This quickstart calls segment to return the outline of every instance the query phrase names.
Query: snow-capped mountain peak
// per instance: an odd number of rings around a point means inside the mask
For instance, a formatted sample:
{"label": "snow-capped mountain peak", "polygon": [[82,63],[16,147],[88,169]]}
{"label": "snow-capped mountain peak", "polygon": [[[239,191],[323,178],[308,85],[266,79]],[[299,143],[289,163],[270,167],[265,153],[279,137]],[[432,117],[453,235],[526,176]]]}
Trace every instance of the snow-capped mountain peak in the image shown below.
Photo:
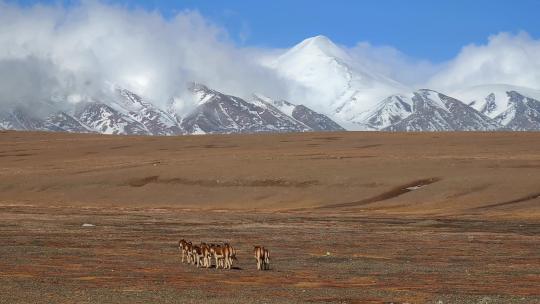
{"label": "snow-capped mountain peak", "polygon": [[352,71],[349,66],[345,63],[347,59],[346,53],[326,38],[322,36],[306,39],[276,59],[271,65],[277,72],[294,83],[309,90],[314,90],[325,101],[319,105],[323,106],[325,102],[343,93],[343,89],[349,87],[349,83],[352,78]]}
{"label": "snow-capped mountain peak", "polygon": [[[445,102],[446,98],[446,96],[436,91],[429,89],[420,89],[415,93],[422,96],[424,101],[428,102],[433,106],[439,107],[440,108],[446,111],[449,111],[448,106],[449,105]],[[445,100],[442,99],[444,98]]]}
{"label": "snow-capped mountain peak", "polygon": [[322,35],[318,35],[304,40],[295,46],[284,55],[289,56],[300,54],[303,56],[312,56],[327,57],[339,59],[344,60],[348,60],[349,58],[348,54],[344,50],[339,47],[328,38]]}
{"label": "snow-capped mountain peak", "polygon": [[487,131],[498,129],[498,124],[486,116],[460,101],[456,99],[433,90],[423,89],[413,93],[412,102],[412,113],[405,118],[396,122],[385,129],[391,131],[472,131],[476,130]]}
{"label": "snow-capped mountain peak", "polygon": [[292,116],[292,114],[296,105],[284,100],[275,100],[261,94],[253,94],[253,98],[256,102],[257,100],[262,101],[271,104],[287,115]]}
{"label": "snow-capped mountain peak", "polygon": [[211,89],[204,85],[199,83],[190,83],[188,86],[188,90],[193,93],[197,104],[201,105],[209,101],[213,98],[217,96],[219,96],[220,93]]}
{"label": "snow-capped mountain peak", "polygon": [[361,113],[369,111],[382,100],[390,95],[408,93],[413,91],[397,82],[365,68],[352,60],[345,49],[338,46],[324,36],[317,36],[305,40],[277,58],[269,65],[282,77],[288,80],[291,86],[290,98],[315,110],[330,116],[339,123],[353,130],[361,128],[358,120]]}
{"label": "snow-capped mountain peak", "polygon": [[378,130],[383,129],[404,119],[413,113],[413,107],[412,96],[406,95],[391,95],[382,101],[371,111],[365,113],[359,120],[366,130]]}
{"label": "snow-capped mountain peak", "polygon": [[510,103],[509,92],[513,91],[518,92],[524,96],[538,100],[540,100],[540,91],[538,90],[516,86],[503,84],[493,84],[489,85],[485,85],[475,86],[459,90],[450,94],[470,105],[478,111],[492,118],[494,118],[506,111],[511,104]]}
{"label": "snow-capped mountain peak", "polygon": [[492,84],[472,87],[457,91],[453,94],[476,110],[493,119],[505,129],[518,131],[529,130],[540,130],[540,91],[528,88],[510,85],[500,84]]}

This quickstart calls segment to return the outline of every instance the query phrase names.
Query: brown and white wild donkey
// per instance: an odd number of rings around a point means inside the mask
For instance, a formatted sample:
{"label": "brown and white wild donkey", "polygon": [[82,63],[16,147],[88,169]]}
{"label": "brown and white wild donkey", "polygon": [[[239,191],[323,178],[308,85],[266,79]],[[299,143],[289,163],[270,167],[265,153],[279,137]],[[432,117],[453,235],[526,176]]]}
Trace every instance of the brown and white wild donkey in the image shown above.
{"label": "brown and white wild donkey", "polygon": [[188,243],[186,240],[182,239],[181,239],[178,244],[178,247],[181,254],[181,260],[183,264],[184,262],[184,257],[189,262]]}
{"label": "brown and white wild donkey", "polygon": [[230,245],[227,243],[225,243],[223,247],[224,257],[224,268],[229,269],[231,269],[233,265],[233,262],[237,260],[236,254],[236,250]]}
{"label": "brown and white wild donkey", "polygon": [[192,250],[193,260],[194,258],[194,263],[197,267],[198,268],[202,266],[203,266],[203,257],[204,257],[203,253],[203,249],[198,245],[194,245]]}
{"label": "brown and white wild donkey", "polygon": [[269,270],[270,264],[270,258],[268,249],[267,249],[262,246],[254,246],[254,255],[257,262],[257,270]]}
{"label": "brown and white wild donkey", "polygon": [[217,244],[211,244],[210,247],[210,252],[213,256],[215,260],[215,268],[218,269],[220,268],[218,267],[225,268],[225,253],[224,249],[221,245]]}
{"label": "brown and white wild donkey", "polygon": [[188,242],[183,239],[178,242],[178,247],[182,257],[182,264],[185,258],[189,264],[194,264],[198,267],[203,267],[210,268],[212,265],[212,256],[215,260],[216,269],[222,268],[225,269],[231,269],[233,264],[237,259],[236,251],[232,246],[227,243],[223,245],[215,244],[207,244],[203,242],[199,245],[193,245],[192,242]]}
{"label": "brown and white wild donkey", "polygon": [[211,266],[211,250],[210,246],[203,242],[200,246],[202,253],[202,266],[208,268]]}

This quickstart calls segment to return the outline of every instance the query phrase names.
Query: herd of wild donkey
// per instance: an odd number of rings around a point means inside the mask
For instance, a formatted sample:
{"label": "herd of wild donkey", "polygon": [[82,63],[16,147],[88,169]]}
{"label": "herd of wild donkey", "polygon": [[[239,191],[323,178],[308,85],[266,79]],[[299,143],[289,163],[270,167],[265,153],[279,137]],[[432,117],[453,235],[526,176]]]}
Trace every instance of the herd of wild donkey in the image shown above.
{"label": "herd of wild donkey", "polygon": [[[182,262],[183,264],[185,259],[187,263],[194,264],[198,267],[203,267],[210,268],[212,265],[212,257],[215,261],[215,268],[231,269],[234,261],[237,261],[236,255],[236,251],[232,246],[227,243],[223,244],[207,244],[203,242],[199,245],[193,245],[192,242],[188,242],[182,238],[178,244],[181,255]],[[254,255],[257,262],[257,270],[268,270],[270,262],[269,251],[265,248],[261,246],[254,246]]]}

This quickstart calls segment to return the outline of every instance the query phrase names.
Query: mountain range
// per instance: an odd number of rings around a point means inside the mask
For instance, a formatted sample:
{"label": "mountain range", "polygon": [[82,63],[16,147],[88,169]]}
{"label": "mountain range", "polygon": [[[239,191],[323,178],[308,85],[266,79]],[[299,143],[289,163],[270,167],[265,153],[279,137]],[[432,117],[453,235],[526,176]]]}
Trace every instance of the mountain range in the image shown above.
{"label": "mountain range", "polygon": [[[234,133],[330,131],[343,131],[344,129],[327,117],[301,105],[294,105],[285,101],[276,101],[269,98],[255,95],[249,101],[235,96],[227,95],[211,89],[201,84],[191,83],[188,89],[197,101],[197,106],[184,117],[174,111],[174,100],[164,110],[127,89],[114,88],[113,98],[109,98],[105,101],[81,101],[68,111],[55,111],[43,118],[36,118],[28,108],[14,108],[0,112],[0,129],[11,130],[20,130],[53,131],[83,133],[95,133],[125,135],[172,135],[195,134]],[[290,109],[282,110],[278,109],[285,106]]]}
{"label": "mountain range", "polygon": [[540,91],[533,89],[501,84],[485,85],[462,89],[454,92],[444,93],[429,89],[414,89],[374,72],[357,62],[344,50],[323,35],[307,39],[276,57],[260,63],[289,84],[289,100],[271,98],[254,92],[248,99],[215,90],[200,83],[188,83],[186,88],[192,108],[185,111],[186,98],[172,98],[166,102],[154,102],[137,93],[115,85],[103,85],[105,94],[80,98],[75,102],[51,96],[43,96],[43,100],[20,106],[3,107],[0,111],[0,129],[13,130],[27,130],[134,135],[165,135],[231,133],[294,132],[358,130],[388,131],[540,131]]}

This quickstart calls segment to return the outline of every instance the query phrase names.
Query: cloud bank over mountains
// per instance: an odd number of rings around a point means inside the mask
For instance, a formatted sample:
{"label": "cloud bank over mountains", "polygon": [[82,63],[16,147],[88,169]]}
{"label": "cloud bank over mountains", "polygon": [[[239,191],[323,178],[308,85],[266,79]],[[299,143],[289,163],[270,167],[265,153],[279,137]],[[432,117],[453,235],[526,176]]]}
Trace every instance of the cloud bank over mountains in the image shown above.
{"label": "cloud bank over mountains", "polygon": [[[200,82],[222,92],[244,97],[256,92],[275,98],[290,99],[299,96],[297,86],[292,93],[290,83],[262,62],[280,56],[285,50],[238,47],[232,41],[226,31],[195,11],[183,11],[170,18],[165,18],[159,13],[90,1],[86,1],[71,7],[39,5],[26,7],[0,2],[0,105],[28,103],[50,97],[52,102],[63,100],[74,103],[102,96],[107,99],[108,90],[103,90],[104,82],[121,86],[149,99],[158,104],[163,104],[173,97],[182,100],[179,111],[190,111],[194,106],[185,90],[187,82]],[[449,93],[465,86],[502,83],[540,89],[540,42],[525,34],[499,33],[489,38],[486,45],[466,45],[453,60],[443,63],[433,63],[426,60],[411,58],[391,46],[374,46],[367,42],[360,42],[355,46],[342,48],[355,64],[401,83],[414,89],[428,87]],[[299,104],[303,100],[292,100]]]}
{"label": "cloud bank over mountains", "polygon": [[487,45],[476,45],[472,44],[464,47],[455,59],[448,63],[428,81],[428,85],[443,90],[454,90],[469,86],[475,86],[487,84],[507,84],[540,89],[540,40],[536,40],[523,32],[516,35],[508,33],[501,33],[489,37]]}
{"label": "cloud bank over mountains", "polygon": [[85,2],[74,7],[44,6],[21,7],[0,2],[0,87],[2,103],[29,100],[45,96],[59,96],[67,92],[77,92],[82,96],[70,96],[75,101],[86,96],[99,96],[103,80],[124,87],[159,102],[182,94],[187,81],[202,82],[217,89],[242,95],[250,94],[254,91],[284,93],[284,86],[275,75],[257,63],[252,50],[236,48],[229,40],[225,31],[208,21],[198,13],[193,11],[180,12],[171,19],[164,19],[159,13],[140,10],[130,10],[120,6],[108,5],[97,2]]}

